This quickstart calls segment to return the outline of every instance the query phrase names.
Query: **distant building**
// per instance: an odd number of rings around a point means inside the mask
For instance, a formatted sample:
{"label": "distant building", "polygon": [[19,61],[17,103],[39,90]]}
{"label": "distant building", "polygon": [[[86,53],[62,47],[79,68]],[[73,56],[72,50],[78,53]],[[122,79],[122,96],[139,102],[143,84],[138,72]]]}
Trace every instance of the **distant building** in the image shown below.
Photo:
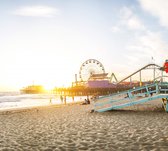
{"label": "distant building", "polygon": [[21,91],[21,93],[29,94],[33,94],[44,93],[45,91],[43,86],[39,85],[31,85],[29,86],[28,86],[24,88],[23,88],[19,91]]}

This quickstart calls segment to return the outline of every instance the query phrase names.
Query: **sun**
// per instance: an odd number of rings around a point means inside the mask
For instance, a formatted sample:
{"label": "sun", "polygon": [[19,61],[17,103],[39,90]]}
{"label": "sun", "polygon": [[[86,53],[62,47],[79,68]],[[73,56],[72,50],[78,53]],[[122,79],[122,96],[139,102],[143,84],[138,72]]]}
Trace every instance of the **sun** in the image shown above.
{"label": "sun", "polygon": [[46,91],[49,91],[53,90],[55,86],[52,84],[44,84],[43,86]]}

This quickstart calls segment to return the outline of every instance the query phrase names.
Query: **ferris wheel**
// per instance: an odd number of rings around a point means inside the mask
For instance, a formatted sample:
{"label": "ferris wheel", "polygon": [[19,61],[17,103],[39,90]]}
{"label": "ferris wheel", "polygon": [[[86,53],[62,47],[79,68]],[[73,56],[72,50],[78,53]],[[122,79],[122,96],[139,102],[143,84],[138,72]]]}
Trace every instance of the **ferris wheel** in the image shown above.
{"label": "ferris wheel", "polygon": [[105,73],[105,71],[104,67],[101,62],[97,61],[99,60],[92,59],[88,59],[90,60],[87,60],[81,65],[79,73],[79,78],[80,76],[81,81],[87,81],[90,77],[91,75],[96,74],[101,74]]}

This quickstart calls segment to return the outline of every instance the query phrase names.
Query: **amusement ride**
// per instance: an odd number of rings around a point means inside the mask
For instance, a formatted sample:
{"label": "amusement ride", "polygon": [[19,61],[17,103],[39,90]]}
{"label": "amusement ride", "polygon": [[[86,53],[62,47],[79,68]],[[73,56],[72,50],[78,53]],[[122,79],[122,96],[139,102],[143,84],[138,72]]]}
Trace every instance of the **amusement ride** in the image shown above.
{"label": "amusement ride", "polygon": [[80,68],[79,75],[80,80],[82,81],[86,81],[93,76],[100,74],[102,77],[103,75],[106,76],[105,69],[102,63],[95,59],[90,59],[88,60],[87,60],[83,63],[82,64]]}
{"label": "amusement ride", "polygon": [[108,73],[105,72],[105,69],[102,63],[99,61],[95,59],[89,59],[82,63],[81,67],[80,65],[79,76],[79,80],[78,82],[76,77],[75,84],[73,81],[72,86],[78,86],[95,87],[102,87],[100,88],[107,87],[112,87],[111,83],[113,79],[117,82],[117,79],[114,73],[112,73],[110,77],[108,77]]}

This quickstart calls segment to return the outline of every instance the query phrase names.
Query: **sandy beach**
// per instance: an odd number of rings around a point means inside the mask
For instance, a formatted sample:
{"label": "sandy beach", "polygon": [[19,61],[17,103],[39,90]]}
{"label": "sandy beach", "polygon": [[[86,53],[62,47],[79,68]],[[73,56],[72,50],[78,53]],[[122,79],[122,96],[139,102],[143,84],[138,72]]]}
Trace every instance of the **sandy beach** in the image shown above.
{"label": "sandy beach", "polygon": [[109,150],[157,150],[167,150],[168,144],[168,114],[163,110],[159,107],[150,110],[151,106],[146,107],[144,112],[142,109],[142,106],[137,107],[132,110],[112,111],[101,113],[90,113],[90,110],[94,107],[91,105],[82,105],[77,104],[73,105],[68,105],[59,107],[57,106],[51,106],[28,109],[16,111],[0,112],[0,150],[9,151],[15,150],[19,151],[24,150],[30,150],[34,151],[38,150],[49,151],[58,150],[63,151],[65,150],[70,151],[87,150],[91,151],[98,150],[102,151]]}

